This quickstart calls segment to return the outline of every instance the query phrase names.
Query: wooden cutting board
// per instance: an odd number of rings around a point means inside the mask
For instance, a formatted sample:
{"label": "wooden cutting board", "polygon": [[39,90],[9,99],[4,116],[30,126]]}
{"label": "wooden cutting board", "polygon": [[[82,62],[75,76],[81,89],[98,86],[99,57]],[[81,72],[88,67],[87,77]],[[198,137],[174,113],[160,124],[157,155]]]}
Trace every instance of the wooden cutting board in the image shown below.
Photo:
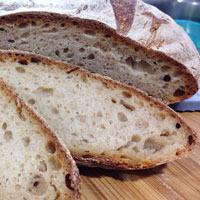
{"label": "wooden cutting board", "polygon": [[[200,143],[199,140],[195,149],[188,158],[183,159],[164,165],[152,169],[144,170],[127,172],[107,170],[96,168],[86,168],[82,167],[80,170],[82,181],[82,200],[200,200]],[[200,139],[200,112],[186,112],[180,114],[183,118],[197,133]]]}

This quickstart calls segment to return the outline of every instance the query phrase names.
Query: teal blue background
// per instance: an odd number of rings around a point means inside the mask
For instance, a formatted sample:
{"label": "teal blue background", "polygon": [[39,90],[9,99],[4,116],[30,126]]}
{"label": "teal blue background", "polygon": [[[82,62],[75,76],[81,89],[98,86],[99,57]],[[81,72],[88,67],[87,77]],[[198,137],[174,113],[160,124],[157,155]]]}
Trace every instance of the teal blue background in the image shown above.
{"label": "teal blue background", "polygon": [[200,23],[188,20],[175,20],[177,24],[178,24],[183,27],[186,32],[191,38],[196,46],[200,54]]}

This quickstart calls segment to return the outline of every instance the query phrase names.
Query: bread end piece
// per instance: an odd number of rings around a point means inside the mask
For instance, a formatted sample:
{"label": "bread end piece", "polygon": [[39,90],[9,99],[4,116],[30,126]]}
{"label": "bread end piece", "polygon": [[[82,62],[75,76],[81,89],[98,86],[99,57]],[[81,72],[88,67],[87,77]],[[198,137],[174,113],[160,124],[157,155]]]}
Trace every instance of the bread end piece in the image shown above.
{"label": "bread end piece", "polygon": [[49,199],[71,200],[80,199],[81,193],[81,185],[79,172],[74,161],[65,145],[49,127],[44,120],[40,117],[28,106],[25,103],[1,77],[0,80],[0,94],[1,92],[0,104],[2,127],[0,141],[1,155],[1,172],[0,177],[1,181],[0,188],[0,198],[5,200],[14,199],[43,199]]}

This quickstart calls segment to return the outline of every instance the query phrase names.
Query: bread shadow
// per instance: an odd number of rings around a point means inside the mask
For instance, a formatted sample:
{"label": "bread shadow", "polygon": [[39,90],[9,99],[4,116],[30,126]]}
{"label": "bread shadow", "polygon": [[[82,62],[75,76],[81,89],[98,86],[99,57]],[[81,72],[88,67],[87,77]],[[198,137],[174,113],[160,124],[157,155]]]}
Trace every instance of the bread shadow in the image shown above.
{"label": "bread shadow", "polygon": [[87,177],[93,178],[106,177],[110,177],[116,180],[125,181],[135,181],[138,179],[139,179],[154,175],[163,174],[163,169],[168,165],[164,164],[150,169],[136,170],[129,171],[115,170],[106,169],[96,168],[91,168],[79,166],[79,170],[81,175]]}

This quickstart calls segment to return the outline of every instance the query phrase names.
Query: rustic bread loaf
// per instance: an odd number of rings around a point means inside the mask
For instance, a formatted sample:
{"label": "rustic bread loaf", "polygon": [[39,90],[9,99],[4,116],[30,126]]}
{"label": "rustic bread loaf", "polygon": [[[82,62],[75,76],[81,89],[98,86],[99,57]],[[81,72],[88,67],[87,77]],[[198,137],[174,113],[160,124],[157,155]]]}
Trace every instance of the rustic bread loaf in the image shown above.
{"label": "rustic bread loaf", "polygon": [[0,76],[4,78],[20,95],[29,104],[43,117],[50,126],[63,140],[71,152],[76,161],[86,165],[97,165],[104,167],[123,169],[139,169],[151,167],[170,161],[185,155],[192,148],[195,143],[196,137],[195,133],[189,128],[175,112],[163,104],[140,91],[103,76],[97,74],[93,74],[87,71],[68,64],[32,54],[18,51],[0,51]]}
{"label": "rustic bread loaf", "polygon": [[63,143],[49,128],[40,117],[35,114],[32,109],[27,106],[18,96],[18,95],[11,90],[1,78],[0,80],[0,121],[1,125],[0,144],[0,155],[1,159],[0,164],[0,200],[7,200],[15,199],[20,200],[53,200],[57,199],[62,200],[70,200],[79,199],[80,195],[80,180],[78,170],[69,152]]}
{"label": "rustic bread loaf", "polygon": [[[24,50],[66,61],[72,64],[80,66],[93,72],[108,76],[123,83],[130,85],[145,91],[150,95],[162,100],[168,104],[180,101],[189,97],[197,92],[200,61],[198,53],[192,42],[186,34],[172,19],[156,9],[138,0],[135,6],[134,10],[127,10],[130,16],[117,10],[119,2],[114,6],[117,20],[121,16],[126,18],[131,17],[134,21],[128,20],[125,24],[115,21],[115,16],[110,1],[95,1],[86,0],[87,6],[85,6],[78,1],[68,1],[68,6],[64,12],[73,16],[38,12],[20,13],[0,17],[0,28],[1,32],[0,45],[2,49],[15,49]],[[123,1],[120,1],[123,7]],[[91,7],[96,3],[96,6]]]}

